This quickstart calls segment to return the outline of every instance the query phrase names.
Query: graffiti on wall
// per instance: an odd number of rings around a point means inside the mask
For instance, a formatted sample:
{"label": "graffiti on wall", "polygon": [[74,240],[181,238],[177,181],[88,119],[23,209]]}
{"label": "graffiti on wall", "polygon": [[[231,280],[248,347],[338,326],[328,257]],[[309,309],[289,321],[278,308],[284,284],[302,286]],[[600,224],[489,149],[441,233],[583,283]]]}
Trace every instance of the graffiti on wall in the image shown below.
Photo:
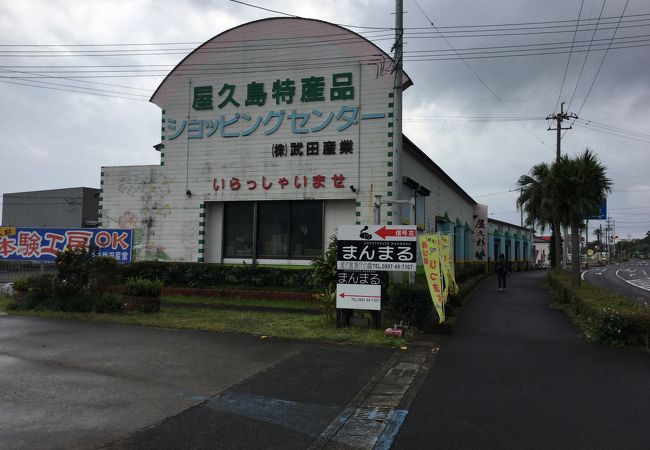
{"label": "graffiti on wall", "polygon": [[122,177],[118,188],[119,192],[129,197],[139,200],[139,210],[124,210],[119,217],[118,222],[120,228],[134,228],[134,249],[137,260],[162,260],[169,259],[166,247],[156,242],[155,237],[161,220],[170,216],[172,212],[172,208],[166,198],[172,191],[173,179],[153,173]]}

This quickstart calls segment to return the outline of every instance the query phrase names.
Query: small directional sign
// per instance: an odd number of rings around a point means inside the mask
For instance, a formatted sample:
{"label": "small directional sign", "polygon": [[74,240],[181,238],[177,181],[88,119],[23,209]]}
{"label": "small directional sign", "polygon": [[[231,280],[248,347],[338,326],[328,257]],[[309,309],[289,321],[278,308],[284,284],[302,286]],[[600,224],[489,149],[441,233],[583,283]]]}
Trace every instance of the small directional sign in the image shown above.
{"label": "small directional sign", "polygon": [[352,309],[381,310],[381,285],[368,285],[346,284],[337,284],[336,305],[337,309]]}

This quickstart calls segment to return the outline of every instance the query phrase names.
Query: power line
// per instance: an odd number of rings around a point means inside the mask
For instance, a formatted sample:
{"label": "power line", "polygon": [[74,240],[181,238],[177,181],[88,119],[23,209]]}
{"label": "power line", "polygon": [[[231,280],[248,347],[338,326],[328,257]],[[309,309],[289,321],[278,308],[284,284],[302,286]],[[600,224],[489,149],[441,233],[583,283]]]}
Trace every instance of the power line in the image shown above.
{"label": "power line", "polygon": [[[511,115],[512,117],[516,117],[515,115],[496,94],[482,79],[470,65],[454,50],[457,55],[458,55],[465,65],[483,85],[498,101]],[[454,48],[444,35],[437,29],[435,25],[424,11],[416,0],[413,0],[416,5],[421,12],[426,18],[430,24],[440,35],[445,41],[450,48],[454,49]],[[547,145],[543,141],[536,136],[532,131],[521,122],[519,122],[531,135],[543,145]]]}
{"label": "power line", "polygon": [[595,42],[595,37],[604,9],[607,0],[603,0],[600,12],[595,26],[593,32],[591,39],[589,43],[589,46],[586,53],[574,88],[568,104],[569,109],[572,103],[584,71],[594,40]]}
{"label": "power line", "polygon": [[[579,115],[583,108],[586,103],[601,70],[603,66],[605,60],[610,48],[611,48],[611,43],[605,52],[588,91],[587,92],[581,106],[578,111]],[[619,28],[620,20],[616,27],[612,36],[612,42],[615,37],[617,32]],[[623,16],[626,10],[630,0],[626,0],[622,13],[621,17]]]}
{"label": "power line", "polygon": [[562,80],[561,87],[559,91],[557,99],[555,109],[556,112],[560,102],[561,96],[563,90],[571,59],[579,25],[582,11],[584,3],[584,0],[581,0],[580,11],[579,9],[578,19],[574,33],[573,38],[571,45],[571,49],[568,56],[563,77]]}

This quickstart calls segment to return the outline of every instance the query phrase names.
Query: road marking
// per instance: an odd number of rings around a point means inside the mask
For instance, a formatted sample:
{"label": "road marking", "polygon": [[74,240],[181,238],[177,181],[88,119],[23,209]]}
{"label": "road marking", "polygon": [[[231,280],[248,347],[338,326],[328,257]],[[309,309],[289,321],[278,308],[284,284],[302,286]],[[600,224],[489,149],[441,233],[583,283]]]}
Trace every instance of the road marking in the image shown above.
{"label": "road marking", "polygon": [[616,276],[625,282],[631,285],[636,287],[650,292],[650,279],[646,279],[628,280],[625,279],[619,275],[619,271],[616,271]]}

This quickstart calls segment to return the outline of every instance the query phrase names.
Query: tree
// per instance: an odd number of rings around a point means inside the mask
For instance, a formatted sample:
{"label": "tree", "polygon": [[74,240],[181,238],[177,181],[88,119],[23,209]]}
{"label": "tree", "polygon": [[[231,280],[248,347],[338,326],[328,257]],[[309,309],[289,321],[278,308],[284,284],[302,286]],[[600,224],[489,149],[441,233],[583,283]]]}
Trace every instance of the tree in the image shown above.
{"label": "tree", "polygon": [[592,151],[587,148],[584,153],[576,157],[563,156],[552,167],[553,188],[550,193],[553,198],[553,216],[571,227],[571,245],[573,257],[572,272],[572,286],[576,287],[580,286],[580,256],[579,252],[580,232],[580,225],[585,218],[598,212],[599,207],[611,190],[612,182],[606,175],[606,170]]}
{"label": "tree", "polygon": [[527,213],[526,224],[535,227],[536,225],[540,227],[542,231],[548,226],[552,226],[553,235],[557,238],[553,239],[551,255],[551,264],[554,269],[558,269],[559,265],[561,250],[560,227],[560,223],[554,220],[554,215],[553,200],[552,193],[554,184],[553,179],[553,166],[546,163],[539,163],[531,168],[529,175],[522,175],[518,180],[517,185],[520,190],[520,194],[517,200],[517,207]]}

